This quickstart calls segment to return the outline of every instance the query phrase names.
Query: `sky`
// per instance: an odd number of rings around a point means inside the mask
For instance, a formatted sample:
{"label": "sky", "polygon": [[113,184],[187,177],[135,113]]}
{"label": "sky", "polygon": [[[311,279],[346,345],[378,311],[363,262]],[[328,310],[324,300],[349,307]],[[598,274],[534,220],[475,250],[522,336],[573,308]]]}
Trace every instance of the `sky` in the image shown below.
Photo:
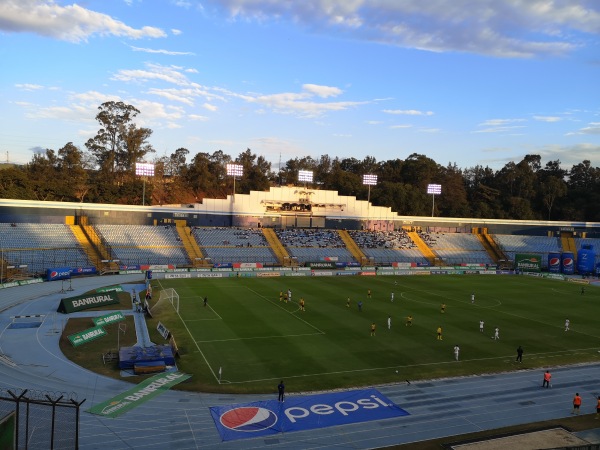
{"label": "sky", "polygon": [[83,0],[79,3],[59,0],[0,0],[0,162],[28,163],[36,151],[61,148],[70,141],[81,148],[101,128],[95,117],[102,102],[122,101],[141,110],[135,122],[154,131],[149,141],[157,152],[149,158],[168,156],[182,146],[190,151],[188,161],[199,152],[211,154],[219,149],[234,158],[247,149],[271,162],[273,170],[293,158],[329,156],[362,160],[369,155],[379,161],[403,159],[414,153],[424,155],[445,166],[451,163],[466,169],[480,164],[498,170],[511,161],[519,162],[527,154],[540,154],[543,164],[559,159],[566,170],[586,159],[600,167],[600,1],[589,0]]}

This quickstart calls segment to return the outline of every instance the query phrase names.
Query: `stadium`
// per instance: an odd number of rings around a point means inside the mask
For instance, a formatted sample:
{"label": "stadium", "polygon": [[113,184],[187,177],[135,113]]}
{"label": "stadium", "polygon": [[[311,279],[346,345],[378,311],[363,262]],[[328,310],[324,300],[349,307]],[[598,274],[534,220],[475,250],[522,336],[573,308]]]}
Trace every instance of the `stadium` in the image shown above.
{"label": "stadium", "polygon": [[[328,447],[377,448],[444,438],[450,443],[466,433],[565,418],[574,389],[584,394],[588,413],[599,388],[597,375],[600,339],[596,331],[594,301],[599,300],[598,277],[600,270],[600,223],[399,216],[390,209],[332,191],[288,185],[184,205],[142,206],[0,200],[1,357],[3,376],[0,410],[19,447],[54,448],[319,448]],[[549,367],[555,378],[552,397],[533,389]],[[286,380],[286,405],[274,401],[276,385]],[[514,364],[515,348],[525,346],[524,365]],[[54,415],[43,409],[67,411],[54,426]],[[435,329],[444,326],[444,342],[436,342]],[[436,398],[453,407],[429,408]],[[490,338],[494,327],[501,329],[499,342]],[[25,404],[35,405],[37,414],[25,413]],[[368,336],[370,323],[378,325],[376,335]],[[485,415],[491,401],[498,413]],[[482,319],[486,322],[485,336],[479,336]],[[306,312],[297,307],[306,298]],[[451,352],[460,343],[460,357]],[[563,329],[567,317],[573,330]]]}

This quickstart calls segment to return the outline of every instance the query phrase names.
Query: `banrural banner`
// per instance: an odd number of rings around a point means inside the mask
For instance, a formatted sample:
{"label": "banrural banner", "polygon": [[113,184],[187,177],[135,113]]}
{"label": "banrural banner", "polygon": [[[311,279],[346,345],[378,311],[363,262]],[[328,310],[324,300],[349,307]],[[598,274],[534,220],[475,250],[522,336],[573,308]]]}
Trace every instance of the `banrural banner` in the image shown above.
{"label": "banrural banner", "polygon": [[81,296],[65,298],[61,299],[57,312],[66,313],[70,313],[96,307],[119,303],[118,295],[114,292],[108,292],[104,293],[90,294]]}
{"label": "banrural banner", "polygon": [[517,269],[521,272],[541,272],[541,256],[537,254],[515,254],[515,269]]}
{"label": "banrural banner", "polygon": [[124,315],[119,311],[112,313],[102,316],[98,317],[94,317],[92,320],[96,326],[103,326],[107,325],[121,321],[125,319]]}
{"label": "banrural banner", "polygon": [[114,286],[109,286],[96,289],[96,292],[99,293],[103,293],[112,291],[119,292],[124,292],[124,288],[120,285],[116,285]]}
{"label": "banrural banner", "polygon": [[115,418],[141,404],[157,395],[162,393],[173,386],[190,378],[190,375],[179,372],[174,372],[170,373],[164,373],[156,375],[144,381],[133,388],[109,400],[94,406],[88,410],[88,412],[106,417]]}
{"label": "banrural banner", "polygon": [[68,338],[74,347],[81,345],[103,336],[107,334],[105,330],[102,327],[96,326],[68,336]]}

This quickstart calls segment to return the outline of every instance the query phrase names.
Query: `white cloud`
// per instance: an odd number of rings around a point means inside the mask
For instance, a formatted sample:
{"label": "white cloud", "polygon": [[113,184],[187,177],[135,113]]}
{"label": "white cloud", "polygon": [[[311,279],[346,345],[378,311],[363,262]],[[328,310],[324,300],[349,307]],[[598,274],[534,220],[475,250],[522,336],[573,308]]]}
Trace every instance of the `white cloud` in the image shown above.
{"label": "white cloud", "polygon": [[538,0],[405,0],[401,1],[379,0],[310,0],[299,2],[288,2],[268,0],[220,0],[217,4],[226,8],[232,17],[259,21],[274,20],[290,20],[317,31],[329,30],[333,33],[345,33],[353,39],[370,40],[387,44],[438,52],[455,51],[482,54],[497,57],[528,58],[540,55],[560,55],[571,51],[584,43],[576,33],[597,34],[600,24],[600,12],[596,3],[591,0],[582,0],[577,2]]}
{"label": "white cloud", "polygon": [[132,39],[165,37],[166,33],[158,28],[147,26],[137,29],[129,26],[105,14],[96,12],[82,7],[76,4],[62,6],[51,0],[3,0],[0,4],[0,30],[7,32],[27,32],[66,41],[75,42],[85,41],[93,35],[126,37]]}
{"label": "white cloud", "polygon": [[592,122],[586,127],[582,128],[575,132],[567,133],[568,137],[570,135],[579,135],[583,134],[590,135],[600,135],[600,122]]}
{"label": "white cloud", "polygon": [[208,117],[194,114],[190,114],[187,116],[190,120],[199,121],[208,121],[209,119]]}
{"label": "white cloud", "polygon": [[304,84],[302,87],[304,91],[314,94],[322,98],[335,97],[340,95],[343,91],[337,87],[323,86],[312,84]]}
{"label": "white cloud", "polygon": [[206,109],[210,111],[217,111],[218,107],[214,105],[207,103],[205,103],[201,106]]}
{"label": "white cloud", "polygon": [[39,90],[44,88],[44,86],[36,84],[31,84],[25,83],[23,84],[15,84],[15,86],[16,88],[24,90],[29,91]]}
{"label": "white cloud", "polygon": [[525,128],[525,126],[514,125],[512,126],[502,126],[490,127],[479,130],[474,131],[471,133],[507,133],[507,132],[512,130]]}
{"label": "white cloud", "polygon": [[407,110],[391,110],[387,109],[382,111],[384,112],[384,113],[396,115],[404,115],[423,116],[430,116],[434,114],[432,111]]}
{"label": "white cloud", "polygon": [[563,120],[559,117],[555,116],[533,116],[534,120],[553,123],[551,122],[557,122]]}
{"label": "white cloud", "polygon": [[175,56],[181,56],[194,55],[196,54],[192,52],[170,51],[171,50],[157,49],[143,48],[139,47],[131,46],[129,47],[134,51],[138,52],[142,52],[154,54],[161,54]]}
{"label": "white cloud", "polygon": [[185,75],[181,73],[178,67],[174,66],[165,66],[158,64],[146,63],[146,69],[124,69],[120,70],[110,78],[113,80],[129,82],[131,81],[144,82],[151,80],[156,80],[178,85],[182,86],[186,86],[190,84],[190,82]]}
{"label": "white cloud", "polygon": [[525,119],[517,118],[513,119],[493,119],[487,120],[478,125],[479,126],[494,127],[498,127],[507,125],[512,123],[525,122]]}
{"label": "white cloud", "polygon": [[414,125],[406,124],[401,124],[399,125],[394,125],[390,126],[390,129],[403,129],[412,128],[413,126]]}
{"label": "white cloud", "polygon": [[177,29],[171,29],[171,33],[176,36],[181,35],[183,32],[181,30]]}

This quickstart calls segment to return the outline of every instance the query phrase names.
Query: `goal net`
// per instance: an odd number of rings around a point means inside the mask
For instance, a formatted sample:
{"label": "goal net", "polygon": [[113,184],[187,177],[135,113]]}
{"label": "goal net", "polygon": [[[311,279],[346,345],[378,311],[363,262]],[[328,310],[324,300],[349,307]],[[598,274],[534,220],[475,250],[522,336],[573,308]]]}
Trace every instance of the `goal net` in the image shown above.
{"label": "goal net", "polygon": [[176,291],[172,288],[167,288],[160,291],[159,298],[155,305],[151,308],[151,312],[154,313],[155,309],[161,305],[167,302],[171,304],[178,314],[179,312],[179,296]]}

